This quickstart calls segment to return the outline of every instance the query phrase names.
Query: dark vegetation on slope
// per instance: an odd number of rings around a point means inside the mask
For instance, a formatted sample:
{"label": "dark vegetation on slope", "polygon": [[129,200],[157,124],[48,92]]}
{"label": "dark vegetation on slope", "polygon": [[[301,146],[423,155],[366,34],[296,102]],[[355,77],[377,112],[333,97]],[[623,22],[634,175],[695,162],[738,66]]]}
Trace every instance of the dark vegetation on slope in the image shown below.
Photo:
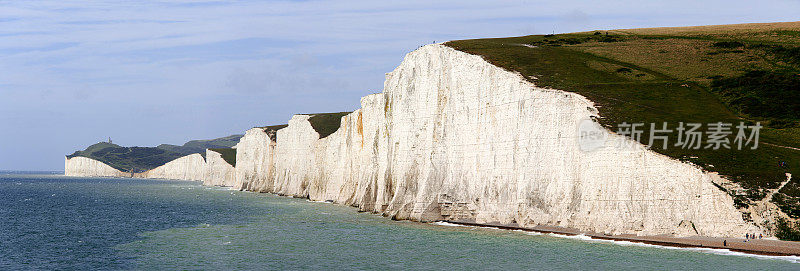
{"label": "dark vegetation on slope", "polygon": [[753,47],[762,48],[774,54],[778,60],[783,61],[787,63],[796,65],[800,65],[800,47],[790,47],[779,45],[768,45],[758,44]]}
{"label": "dark vegetation on slope", "polygon": [[90,146],[85,151],[78,151],[66,157],[71,158],[78,156],[86,157],[100,161],[114,168],[124,172],[142,172],[157,167],[182,156],[182,154],[152,147],[123,147],[113,144],[101,142]]}
{"label": "dark vegetation on slope", "polygon": [[211,148],[207,150],[210,150],[221,154],[222,158],[230,165],[235,167],[236,163],[236,149],[232,148]]}
{"label": "dark vegetation on slope", "polygon": [[[649,124],[667,122],[673,130],[679,122],[704,124],[722,122],[737,124],[742,121],[749,124],[758,121],[767,126],[761,130],[759,147],[755,150],[718,149],[686,149],[670,146],[666,149],[653,147],[654,151],[698,165],[709,171],[718,172],[742,186],[745,191],[726,191],[735,197],[738,206],[743,207],[763,199],[771,189],[777,189],[786,179],[785,173],[792,173],[795,177],[770,199],[792,218],[800,218],[800,155],[800,151],[779,146],[800,147],[798,83],[800,42],[800,23],[748,25],[620,30],[504,38],[453,41],[445,44],[455,49],[482,56],[492,64],[520,73],[537,85],[579,93],[596,103],[602,117],[598,122],[616,132],[620,123],[646,123],[640,142],[647,144],[649,140]],[[673,133],[669,140],[676,141]]]}
{"label": "dark vegetation on slope", "polygon": [[66,157],[71,158],[78,156],[90,158],[104,163],[114,168],[124,172],[143,172],[165,164],[175,159],[194,153],[198,153],[205,157],[205,148],[229,148],[233,146],[238,142],[242,135],[233,135],[211,140],[198,140],[190,141],[182,146],[163,144],[156,147],[123,147],[115,144],[104,142],[97,143],[82,151],[78,151]]}
{"label": "dark vegetation on slope", "polygon": [[306,114],[304,115],[311,115],[309,121],[314,129],[320,136],[320,138],[324,138],[337,131],[341,124],[341,118],[346,115],[353,112],[338,112],[336,113],[328,113]]}
{"label": "dark vegetation on slope", "polygon": [[215,139],[205,140],[194,140],[187,142],[181,146],[176,145],[164,144],[157,146],[157,148],[179,153],[186,155],[195,153],[199,153],[205,156],[205,149],[212,148],[228,148],[233,146],[237,144],[243,135],[230,135],[232,136],[223,137]]}
{"label": "dark vegetation on slope", "polygon": [[740,76],[728,78],[717,78],[712,81],[711,90],[720,96],[721,100],[732,109],[751,118],[759,118],[769,120],[769,125],[776,128],[795,127],[800,119],[800,75],[794,73],[765,71],[749,71]]}
{"label": "dark vegetation on slope", "polygon": [[800,240],[800,226],[800,222],[796,222],[792,223],[792,222],[785,219],[778,219],[777,224],[777,231],[775,235],[780,239],[785,240],[791,240],[796,241]]}
{"label": "dark vegetation on slope", "polygon": [[267,133],[272,141],[277,141],[277,131],[284,128],[288,126],[288,124],[284,124],[280,125],[275,125],[269,126],[255,127],[257,128],[261,128],[266,133]]}

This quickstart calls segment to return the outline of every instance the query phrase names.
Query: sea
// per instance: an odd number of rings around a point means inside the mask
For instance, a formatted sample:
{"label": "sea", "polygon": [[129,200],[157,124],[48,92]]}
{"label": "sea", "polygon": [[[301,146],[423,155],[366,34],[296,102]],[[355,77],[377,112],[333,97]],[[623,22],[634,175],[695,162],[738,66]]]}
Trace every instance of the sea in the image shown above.
{"label": "sea", "polygon": [[672,248],[624,242],[601,241],[581,236],[564,236],[449,224],[394,221],[380,215],[359,212],[352,207],[267,194],[233,191],[225,188],[201,186],[198,182],[118,178],[63,177],[60,172],[0,172],[0,270],[800,270],[800,258],[756,256],[724,250]]}

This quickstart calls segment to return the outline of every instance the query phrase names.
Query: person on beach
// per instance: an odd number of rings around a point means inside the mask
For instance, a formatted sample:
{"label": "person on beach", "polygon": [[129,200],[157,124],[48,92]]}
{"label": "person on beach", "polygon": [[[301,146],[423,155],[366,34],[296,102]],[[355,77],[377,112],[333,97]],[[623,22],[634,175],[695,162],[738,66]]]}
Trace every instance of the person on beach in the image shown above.
{"label": "person on beach", "polygon": [[727,246],[727,241],[725,240],[723,240],[723,246]]}

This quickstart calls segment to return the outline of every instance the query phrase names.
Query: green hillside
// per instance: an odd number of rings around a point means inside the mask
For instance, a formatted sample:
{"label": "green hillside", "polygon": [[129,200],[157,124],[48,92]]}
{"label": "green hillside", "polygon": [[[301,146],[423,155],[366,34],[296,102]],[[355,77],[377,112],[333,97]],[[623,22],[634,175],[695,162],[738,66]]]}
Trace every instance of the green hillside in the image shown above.
{"label": "green hillside", "polygon": [[304,114],[307,115],[311,115],[309,121],[314,129],[320,136],[320,138],[324,138],[337,131],[341,124],[341,118],[353,112],[338,112],[334,113],[324,113]]}
{"label": "green hillside", "polygon": [[224,161],[225,161],[232,166],[236,167],[236,149],[232,148],[211,148],[208,150],[220,153]]}
{"label": "green hillside", "polygon": [[243,135],[233,135],[229,136],[215,139],[203,140],[194,140],[187,142],[181,146],[176,145],[164,144],[157,146],[157,148],[179,153],[186,155],[194,153],[200,153],[205,155],[205,149],[214,148],[229,148],[237,144]]}
{"label": "green hillside", "polygon": [[194,153],[199,153],[205,157],[205,150],[208,148],[229,148],[233,146],[238,142],[242,135],[233,135],[209,140],[198,140],[190,141],[181,146],[164,144],[154,147],[123,147],[112,143],[104,142],[93,144],[82,151],[78,151],[66,157],[70,158],[80,156],[94,159],[102,162],[114,168],[124,172],[143,172],[165,164],[175,159]]}
{"label": "green hillside", "polygon": [[[800,178],[795,177],[774,195],[766,199],[770,192],[780,187],[786,179],[786,172],[800,177],[800,22],[785,23],[595,31],[563,34],[453,41],[444,44],[458,50],[482,56],[491,63],[509,70],[518,72],[537,85],[579,93],[596,103],[602,117],[598,121],[613,131],[618,131],[620,123],[644,123],[641,143],[648,144],[650,124],[667,122],[673,130],[681,123],[702,123],[704,133],[708,123],[732,123],[731,149],[666,147],[651,147],[654,151],[698,165],[709,171],[718,172],[743,187],[745,191],[726,191],[735,197],[738,206],[742,208],[761,200],[772,200],[791,218],[800,218]],[[740,121],[750,126],[759,121],[765,127],[761,129],[758,148],[737,150],[733,141]],[[671,134],[672,141],[678,134]]]}

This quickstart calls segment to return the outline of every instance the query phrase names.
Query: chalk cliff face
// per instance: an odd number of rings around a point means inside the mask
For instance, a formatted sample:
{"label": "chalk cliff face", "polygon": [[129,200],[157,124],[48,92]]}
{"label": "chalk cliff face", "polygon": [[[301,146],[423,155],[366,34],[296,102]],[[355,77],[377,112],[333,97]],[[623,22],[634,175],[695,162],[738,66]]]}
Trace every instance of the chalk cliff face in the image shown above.
{"label": "chalk cliff face", "polygon": [[274,174],[273,172],[275,142],[271,140],[266,131],[262,128],[252,128],[245,133],[236,146],[237,150],[236,158],[235,177],[234,189],[259,192],[264,191],[269,191],[267,184],[271,179]]}
{"label": "chalk cliff face", "polygon": [[268,191],[281,194],[300,196],[307,196],[309,183],[317,172],[324,169],[318,168],[315,159],[315,146],[319,138],[319,134],[315,131],[308,120],[311,117],[307,115],[295,115],[289,122],[289,126],[277,132],[278,143],[277,143],[275,165],[275,177],[272,184],[267,187]]}
{"label": "chalk cliff face", "polygon": [[125,173],[118,170],[99,161],[84,157],[77,156],[72,158],[65,158],[65,176],[101,177],[130,177],[130,173]]}
{"label": "chalk cliff face", "polygon": [[141,173],[135,174],[134,177],[143,178],[165,179],[182,180],[202,181],[205,175],[205,159],[199,154],[191,154],[174,160],[151,170]]}
{"label": "chalk cliff face", "polygon": [[600,128],[605,140],[592,150],[581,150],[577,137],[579,124],[598,116],[592,101],[574,93],[536,87],[518,75],[487,63],[481,57],[464,53],[441,45],[428,45],[408,54],[402,64],[386,76],[383,93],[370,95],[361,99],[362,108],[342,118],[340,129],[322,140],[308,121],[311,116],[295,115],[289,122],[289,126],[278,131],[274,140],[258,128],[249,130],[237,146],[237,168],[226,163],[217,152],[207,151],[203,183],[207,185],[233,186],[238,189],[306,197],[312,200],[328,200],[400,219],[427,221],[446,219],[482,222],[518,223],[522,226],[549,225],[616,234],[736,236],[762,232],[757,226],[744,221],[729,195],[716,188],[712,182],[720,178],[696,167],[650,151],[640,144]]}
{"label": "chalk cliff face", "polygon": [[225,161],[220,153],[206,149],[206,163],[204,167],[205,171],[202,181],[204,185],[215,186],[220,186],[233,187],[236,181],[236,172],[234,167]]}
{"label": "chalk cliff face", "polygon": [[428,221],[442,219],[466,219],[481,222],[519,223],[524,226],[546,224],[609,233],[738,236],[759,230],[744,222],[731,197],[713,186],[712,177],[698,168],[647,150],[641,145],[606,131],[607,139],[602,147],[593,151],[581,151],[576,140],[579,122],[597,116],[593,103],[574,93],[536,87],[515,74],[492,65],[480,58],[439,45],[429,45],[407,55],[403,63],[387,76],[383,93],[362,98],[362,108],[343,118],[341,128],[335,133],[321,140],[308,122],[308,116],[294,116],[287,127],[278,132],[274,182],[260,189],[276,193],[308,197],[313,200],[331,200],[401,219]]}

